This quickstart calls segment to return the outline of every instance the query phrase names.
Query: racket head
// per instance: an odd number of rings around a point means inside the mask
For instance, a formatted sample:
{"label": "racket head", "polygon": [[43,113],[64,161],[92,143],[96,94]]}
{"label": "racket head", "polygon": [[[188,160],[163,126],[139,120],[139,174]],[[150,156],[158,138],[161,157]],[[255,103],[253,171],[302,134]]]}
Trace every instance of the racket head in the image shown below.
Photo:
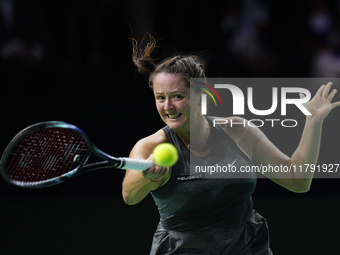
{"label": "racket head", "polygon": [[84,132],[75,126],[64,122],[56,121],[50,121],[48,122],[41,122],[30,126],[19,132],[10,142],[2,156],[0,163],[0,173],[5,180],[10,183],[21,187],[32,188],[40,188],[54,185],[62,182],[76,175],[89,158],[94,147]]}

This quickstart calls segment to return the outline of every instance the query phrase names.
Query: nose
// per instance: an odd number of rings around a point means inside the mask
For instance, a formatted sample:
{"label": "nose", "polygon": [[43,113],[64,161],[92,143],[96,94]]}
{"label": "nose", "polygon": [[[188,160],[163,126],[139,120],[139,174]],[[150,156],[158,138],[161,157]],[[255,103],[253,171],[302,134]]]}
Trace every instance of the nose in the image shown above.
{"label": "nose", "polygon": [[168,98],[169,99],[166,99],[164,107],[164,110],[170,110],[174,108],[174,106],[172,100]]}

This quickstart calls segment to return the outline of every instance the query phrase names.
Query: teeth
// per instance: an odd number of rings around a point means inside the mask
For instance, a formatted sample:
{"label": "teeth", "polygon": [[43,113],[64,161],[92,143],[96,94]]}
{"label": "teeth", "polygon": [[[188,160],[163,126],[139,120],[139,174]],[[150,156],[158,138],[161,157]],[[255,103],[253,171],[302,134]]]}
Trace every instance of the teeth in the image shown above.
{"label": "teeth", "polygon": [[168,117],[172,119],[174,119],[178,118],[181,114],[179,112],[178,114],[172,115],[168,114]]}

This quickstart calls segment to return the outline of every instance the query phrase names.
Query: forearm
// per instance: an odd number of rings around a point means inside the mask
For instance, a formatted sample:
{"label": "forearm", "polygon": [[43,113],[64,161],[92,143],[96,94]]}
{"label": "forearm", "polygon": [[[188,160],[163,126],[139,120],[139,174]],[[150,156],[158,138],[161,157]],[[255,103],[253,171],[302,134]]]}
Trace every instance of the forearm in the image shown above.
{"label": "forearm", "polygon": [[148,179],[143,176],[142,172],[138,171],[130,171],[132,172],[128,173],[124,179],[122,193],[125,203],[132,205],[136,204],[143,200],[154,187],[157,183],[152,181]]}
{"label": "forearm", "polygon": [[320,148],[321,140],[322,127],[323,121],[317,120],[310,116],[307,116],[305,125],[301,139],[298,147],[294,153],[291,158],[291,163],[293,168],[300,170],[294,172],[296,178],[312,179],[315,171],[309,171],[310,168],[306,168],[307,164],[308,165],[316,164],[318,160]]}
{"label": "forearm", "polygon": [[[321,141],[321,134],[323,122],[327,115],[336,107],[340,106],[340,101],[332,103],[333,98],[336,93],[336,89],[330,92],[332,83],[330,82],[320,87],[313,99],[303,105],[311,114],[306,117],[306,121],[301,139],[297,149],[290,158],[285,155],[274,146],[262,132],[254,132],[253,137],[253,141],[252,154],[254,163],[261,165],[263,164],[280,165],[288,166],[291,171],[286,172],[282,172],[282,175],[274,173],[265,173],[266,176],[289,190],[296,192],[305,192],[309,190],[314,173],[313,168],[308,166],[317,165]],[[300,94],[300,98],[305,98],[304,94]]]}

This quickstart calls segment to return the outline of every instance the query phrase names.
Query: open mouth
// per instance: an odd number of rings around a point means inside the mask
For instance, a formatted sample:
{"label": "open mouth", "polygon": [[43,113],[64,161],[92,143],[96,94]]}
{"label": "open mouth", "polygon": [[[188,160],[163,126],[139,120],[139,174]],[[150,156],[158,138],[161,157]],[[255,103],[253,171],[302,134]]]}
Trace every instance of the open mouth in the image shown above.
{"label": "open mouth", "polygon": [[172,119],[177,119],[183,114],[179,113],[176,113],[178,114],[166,114],[167,118]]}

